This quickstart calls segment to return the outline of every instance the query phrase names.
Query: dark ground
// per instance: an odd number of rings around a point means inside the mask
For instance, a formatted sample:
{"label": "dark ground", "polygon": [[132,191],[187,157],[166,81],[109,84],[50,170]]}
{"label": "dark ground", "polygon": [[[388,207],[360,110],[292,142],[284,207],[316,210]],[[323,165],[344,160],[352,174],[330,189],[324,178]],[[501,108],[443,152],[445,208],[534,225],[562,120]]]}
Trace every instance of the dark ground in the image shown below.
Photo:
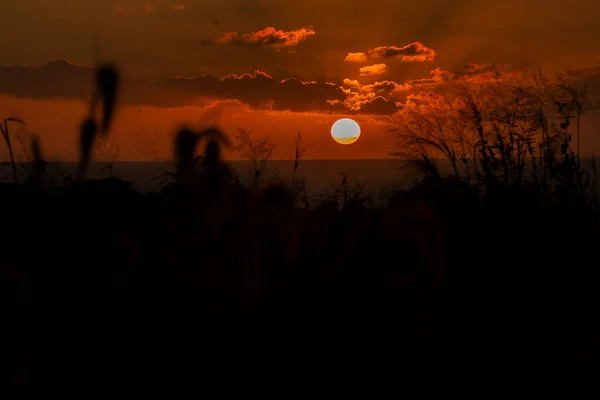
{"label": "dark ground", "polygon": [[485,368],[597,360],[599,347],[596,251],[600,230],[597,211],[585,204],[567,199],[550,203],[528,189],[504,189],[479,198],[467,184],[430,178],[411,190],[394,194],[385,208],[367,210],[359,201],[339,206],[328,202],[313,210],[293,208],[293,198],[282,186],[254,192],[237,185],[206,179],[193,186],[171,184],[158,194],[134,192],[128,183],[112,178],[48,190],[5,184],[0,187],[0,203],[5,213],[2,233],[1,284],[4,338],[2,348],[3,377],[8,384],[34,388],[67,387],[77,384],[110,386],[137,383],[196,382],[200,384],[300,376],[307,370],[326,374],[410,368],[419,364],[449,365],[458,361]]}

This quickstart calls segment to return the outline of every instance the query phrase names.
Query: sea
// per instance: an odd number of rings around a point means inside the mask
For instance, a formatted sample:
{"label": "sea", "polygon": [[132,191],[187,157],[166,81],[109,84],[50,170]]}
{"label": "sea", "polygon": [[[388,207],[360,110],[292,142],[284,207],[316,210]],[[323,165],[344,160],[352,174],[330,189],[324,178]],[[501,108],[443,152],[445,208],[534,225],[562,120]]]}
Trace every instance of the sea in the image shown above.
{"label": "sea", "polygon": [[[322,197],[333,193],[342,183],[345,176],[348,189],[360,191],[366,195],[373,195],[392,187],[406,187],[412,185],[418,178],[414,171],[402,168],[397,160],[389,159],[365,159],[361,160],[301,160],[294,177],[294,160],[269,160],[262,175],[262,183],[266,184],[269,180],[282,182],[291,185],[293,180],[297,186],[303,181],[306,193],[313,197]],[[170,180],[169,173],[173,171],[173,162],[118,161],[111,164],[113,169],[107,168],[107,162],[93,162],[87,173],[88,178],[101,179],[112,175],[132,183],[135,189],[142,192],[157,191]],[[76,169],[76,163],[71,162],[49,163],[47,173],[54,178],[73,174]],[[243,181],[249,178],[249,162],[237,161],[227,161],[234,174]],[[0,182],[13,182],[11,164],[3,161],[0,165]],[[19,176],[24,179],[30,166],[26,163],[18,163],[17,167]]]}

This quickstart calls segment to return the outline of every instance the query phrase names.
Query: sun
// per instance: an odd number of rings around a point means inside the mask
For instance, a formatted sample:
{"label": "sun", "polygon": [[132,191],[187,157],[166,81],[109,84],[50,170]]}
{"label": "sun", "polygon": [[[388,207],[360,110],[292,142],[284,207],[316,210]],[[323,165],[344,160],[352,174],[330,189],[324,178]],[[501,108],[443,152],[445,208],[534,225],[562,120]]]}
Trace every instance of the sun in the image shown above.
{"label": "sun", "polygon": [[332,126],[331,129],[331,136],[336,142],[340,144],[347,145],[352,144],[357,141],[361,134],[361,130],[359,124],[355,121],[351,119],[347,118],[337,120]]}

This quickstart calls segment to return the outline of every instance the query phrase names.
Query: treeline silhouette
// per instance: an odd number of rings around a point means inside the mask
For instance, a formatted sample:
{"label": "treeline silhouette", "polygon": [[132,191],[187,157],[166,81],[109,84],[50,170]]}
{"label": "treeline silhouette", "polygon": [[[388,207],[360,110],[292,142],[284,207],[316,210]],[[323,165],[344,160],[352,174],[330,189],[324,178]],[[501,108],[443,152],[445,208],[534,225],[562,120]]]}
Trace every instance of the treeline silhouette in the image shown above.
{"label": "treeline silhouette", "polygon": [[[181,129],[174,140],[175,180],[157,193],[139,193],[121,179],[85,180],[95,140],[108,134],[118,91],[118,71],[109,65],[98,68],[98,89],[80,133],[80,165],[75,179],[58,188],[44,188],[45,162],[37,139],[32,144],[35,163],[27,183],[0,184],[0,202],[3,211],[1,277],[4,380],[11,385],[40,388],[179,382],[237,382],[241,378],[270,380],[316,372],[411,368],[419,363],[448,365],[458,361],[480,366],[589,360],[598,356],[598,270],[596,262],[600,231],[596,203],[574,185],[548,192],[536,186],[488,180],[484,195],[470,182],[437,174],[423,154],[422,163],[431,174],[411,189],[392,192],[386,207],[368,208],[360,199],[328,200],[313,208],[296,207],[295,192],[281,184],[243,186],[219,155],[229,141],[218,129]],[[8,144],[10,139],[6,120],[2,131]]]}

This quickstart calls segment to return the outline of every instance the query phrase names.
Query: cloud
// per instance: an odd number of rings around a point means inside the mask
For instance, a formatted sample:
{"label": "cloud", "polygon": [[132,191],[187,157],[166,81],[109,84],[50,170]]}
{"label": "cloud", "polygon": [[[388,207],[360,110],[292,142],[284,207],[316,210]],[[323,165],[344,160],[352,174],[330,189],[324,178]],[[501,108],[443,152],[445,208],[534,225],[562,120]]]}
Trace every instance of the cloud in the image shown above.
{"label": "cloud", "polygon": [[[79,65],[63,60],[56,60],[38,67],[14,66],[0,67],[0,93],[19,98],[42,99],[77,99],[88,101],[92,93],[94,78],[94,68],[90,66]],[[185,93],[173,89],[139,81],[125,77],[121,77],[121,90],[119,94],[119,103],[130,105],[150,105],[158,107],[174,107],[194,103],[194,98]]]}
{"label": "cloud", "polygon": [[443,83],[461,82],[476,83],[486,83],[501,80],[505,74],[510,73],[499,66],[490,64],[484,64],[468,63],[461,67],[450,70],[443,70],[438,67],[430,72],[430,77],[408,81],[407,84],[414,86],[433,85],[437,85]]}
{"label": "cloud", "polygon": [[211,75],[206,75],[198,77],[171,77],[164,81],[167,86],[179,89],[197,96],[203,96],[227,99],[237,99],[254,107],[275,110],[310,111],[320,111],[327,112],[332,111],[332,106],[326,100],[345,100],[345,95],[342,89],[336,85],[327,82],[305,81],[294,78],[275,80],[268,74],[262,71],[254,71],[253,73],[231,74],[218,78]]}
{"label": "cloud", "polygon": [[[369,97],[365,96],[359,100],[354,99],[347,101],[332,100],[328,101],[332,107],[337,107],[338,113],[348,113],[354,115],[362,114],[385,115],[393,115],[399,110],[400,104],[392,99],[388,99],[382,96],[375,96]],[[352,104],[350,112],[347,111],[349,104]]]}
{"label": "cloud", "polygon": [[365,92],[386,93],[391,94],[404,92],[410,90],[412,86],[405,84],[399,84],[396,82],[388,80],[382,81],[378,81],[374,83],[370,84],[362,84],[356,80],[346,79],[343,80],[343,86],[356,89],[361,92]]}
{"label": "cloud", "polygon": [[403,47],[389,46],[382,46],[371,49],[367,52],[372,58],[396,58],[404,62],[432,62],[437,53],[432,49],[427,47],[419,42],[414,42]]}
{"label": "cloud", "polygon": [[271,80],[273,79],[271,76],[264,72],[259,70],[257,70],[252,73],[234,74],[228,74],[219,79],[222,81],[231,80],[239,80],[252,79],[263,78]]}
{"label": "cloud", "polygon": [[379,75],[387,72],[388,68],[386,64],[380,63],[381,64],[376,64],[360,68],[359,73],[360,71],[360,76],[370,76]]}
{"label": "cloud", "polygon": [[399,110],[400,104],[392,99],[387,99],[381,96],[378,96],[363,104],[360,110],[361,113],[366,114],[391,115],[395,113]]}
{"label": "cloud", "polygon": [[344,60],[344,61],[348,62],[363,63],[368,61],[367,57],[365,53],[359,52],[357,53],[348,53],[348,54]]}
{"label": "cloud", "polygon": [[[192,105],[205,105],[216,100],[239,101],[255,109],[282,111],[360,114],[367,111],[377,114],[390,114],[396,107],[396,96],[407,90],[406,86],[387,80],[364,85],[356,81],[345,79],[342,85],[331,82],[321,82],[296,78],[276,79],[266,72],[258,70],[251,73],[231,74],[219,77],[211,75],[192,77],[173,76],[156,82],[144,82],[123,76],[119,98],[119,104],[134,106],[177,107]],[[80,99],[87,102],[91,96],[94,71],[92,67],[79,65],[63,60],[59,60],[37,67],[28,67],[20,66],[0,67],[0,93],[19,98],[41,99],[62,98]]]}
{"label": "cloud", "polygon": [[370,84],[362,84],[356,80],[344,79],[342,89],[346,97],[342,103],[353,112],[358,113],[385,115],[391,115],[398,111],[400,104],[399,99],[405,98],[407,93],[412,87],[408,85],[399,84],[391,80],[380,81]]}
{"label": "cloud", "polygon": [[215,44],[232,44],[244,46],[266,47],[275,48],[287,48],[296,47],[302,41],[306,40],[308,37],[317,34],[311,27],[304,27],[299,29],[288,31],[278,30],[270,26],[255,32],[240,33],[236,32],[225,32],[210,43]]}
{"label": "cloud", "polygon": [[394,99],[395,95],[410,90],[409,86],[386,80],[364,85],[354,80],[345,79],[342,87],[331,82],[304,81],[296,78],[289,78],[278,81],[274,80],[270,75],[262,71],[254,71],[253,73],[231,74],[219,78],[209,75],[194,78],[178,77],[173,77],[168,80],[170,85],[184,88],[195,93],[207,96],[217,96],[230,99],[237,99],[258,109],[281,111],[286,110],[306,112],[315,111],[327,113],[358,114],[367,113],[381,115],[392,115],[398,110],[399,102]]}
{"label": "cloud", "polygon": [[463,66],[450,72],[450,79],[462,79],[470,82],[483,83],[499,79],[501,79],[504,72],[501,66],[490,64],[484,64],[468,63]]}
{"label": "cloud", "polygon": [[[342,88],[335,83],[310,81],[293,78],[287,79],[275,79],[263,71],[255,71],[251,73],[231,74],[220,77],[209,75],[194,77],[171,77],[154,82],[147,82],[123,76],[121,80],[121,89],[118,100],[120,104],[135,106],[174,107],[203,104],[208,101],[221,100],[238,100],[252,107],[276,110],[289,110],[301,112],[314,111],[329,112],[344,111],[344,107],[334,106],[326,100],[344,100],[346,96]],[[12,66],[0,67],[0,93],[19,98],[42,99],[62,98],[88,101],[92,93],[94,77],[94,67],[79,65],[63,60],[57,60],[38,67]]]}

